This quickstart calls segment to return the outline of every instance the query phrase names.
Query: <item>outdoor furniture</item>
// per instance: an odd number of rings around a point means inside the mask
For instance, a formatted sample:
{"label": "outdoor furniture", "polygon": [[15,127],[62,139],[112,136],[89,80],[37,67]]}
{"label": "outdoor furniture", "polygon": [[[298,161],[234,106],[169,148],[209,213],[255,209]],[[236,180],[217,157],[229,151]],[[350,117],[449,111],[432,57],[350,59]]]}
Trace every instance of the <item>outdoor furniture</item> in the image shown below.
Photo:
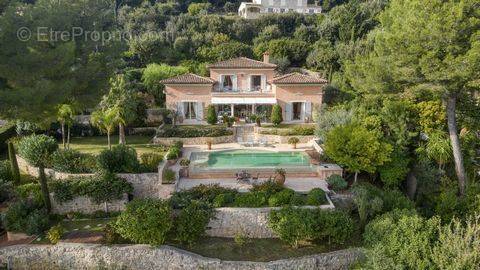
{"label": "outdoor furniture", "polygon": [[245,171],[244,170],[235,174],[237,183],[250,183],[250,181],[251,175]]}

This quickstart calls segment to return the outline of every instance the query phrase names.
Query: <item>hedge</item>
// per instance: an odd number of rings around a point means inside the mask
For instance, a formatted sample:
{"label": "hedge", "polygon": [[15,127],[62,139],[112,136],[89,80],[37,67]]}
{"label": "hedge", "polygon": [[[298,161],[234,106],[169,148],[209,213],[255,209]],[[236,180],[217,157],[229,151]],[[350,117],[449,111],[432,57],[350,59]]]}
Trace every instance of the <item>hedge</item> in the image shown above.
{"label": "hedge", "polygon": [[157,131],[157,137],[176,137],[183,138],[206,137],[216,137],[233,135],[233,131],[221,126],[194,126],[196,127],[188,126],[164,126],[161,130]]}

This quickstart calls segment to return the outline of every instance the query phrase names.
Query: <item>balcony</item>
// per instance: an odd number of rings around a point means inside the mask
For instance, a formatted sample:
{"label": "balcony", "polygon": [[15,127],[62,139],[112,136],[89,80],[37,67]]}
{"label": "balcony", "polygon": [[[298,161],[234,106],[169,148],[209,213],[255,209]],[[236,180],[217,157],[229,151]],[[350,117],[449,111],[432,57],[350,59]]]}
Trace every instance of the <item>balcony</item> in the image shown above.
{"label": "balcony", "polygon": [[264,88],[260,86],[253,86],[250,88],[237,88],[215,85],[212,92],[215,93],[236,94],[261,94],[263,93],[268,94],[272,94],[271,87],[272,86],[268,85]]}

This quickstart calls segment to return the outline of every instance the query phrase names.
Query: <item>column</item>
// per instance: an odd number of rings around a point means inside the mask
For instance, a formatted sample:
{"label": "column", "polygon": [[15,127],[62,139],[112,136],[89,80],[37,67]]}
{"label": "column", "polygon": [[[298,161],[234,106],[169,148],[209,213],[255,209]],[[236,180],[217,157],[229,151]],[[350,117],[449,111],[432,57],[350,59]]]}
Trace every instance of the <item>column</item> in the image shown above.
{"label": "column", "polygon": [[231,104],[231,117],[234,117],[234,104]]}

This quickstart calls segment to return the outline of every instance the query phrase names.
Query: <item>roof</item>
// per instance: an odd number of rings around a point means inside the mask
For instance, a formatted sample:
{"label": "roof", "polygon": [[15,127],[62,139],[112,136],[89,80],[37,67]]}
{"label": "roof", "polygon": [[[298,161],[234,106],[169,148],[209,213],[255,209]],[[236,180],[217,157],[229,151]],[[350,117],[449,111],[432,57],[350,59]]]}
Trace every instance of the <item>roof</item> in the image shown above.
{"label": "roof", "polygon": [[160,83],[165,84],[212,84],[216,82],[212,79],[207,77],[205,77],[190,73],[186,73],[186,74],[179,75],[174,77],[168,78],[160,81]]}
{"label": "roof", "polygon": [[291,73],[277,77],[271,80],[272,83],[277,84],[324,84],[328,83],[328,81],[324,79],[308,75],[306,75],[295,72],[296,73]]}
{"label": "roof", "polygon": [[244,57],[237,57],[239,58],[235,58],[207,65],[208,68],[269,68],[273,69],[277,67],[278,66],[272,63],[267,63],[260,61],[255,60]]}

